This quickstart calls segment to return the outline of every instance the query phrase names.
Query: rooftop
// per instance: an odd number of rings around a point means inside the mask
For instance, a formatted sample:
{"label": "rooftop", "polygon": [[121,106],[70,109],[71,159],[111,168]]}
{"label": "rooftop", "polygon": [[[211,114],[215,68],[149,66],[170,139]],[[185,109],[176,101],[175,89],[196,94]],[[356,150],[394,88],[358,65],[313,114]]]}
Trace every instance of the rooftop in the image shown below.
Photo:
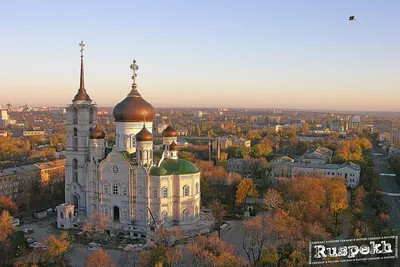
{"label": "rooftop", "polygon": [[60,166],[65,166],[65,159],[63,160],[59,160],[46,162],[28,165],[20,166],[18,167],[8,168],[0,171],[0,177],[11,176],[9,175],[14,175],[36,171],[40,171],[40,170],[52,168]]}

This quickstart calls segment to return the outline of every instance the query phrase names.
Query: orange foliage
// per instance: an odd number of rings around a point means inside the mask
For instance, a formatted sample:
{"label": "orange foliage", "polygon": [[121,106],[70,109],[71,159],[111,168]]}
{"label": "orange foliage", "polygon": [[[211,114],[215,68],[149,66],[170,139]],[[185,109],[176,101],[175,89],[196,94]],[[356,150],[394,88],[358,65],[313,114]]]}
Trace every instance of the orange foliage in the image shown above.
{"label": "orange foliage", "polygon": [[97,251],[90,253],[86,260],[86,266],[89,267],[115,267],[116,265],[115,261],[114,260],[107,252],[102,249],[97,250]]}
{"label": "orange foliage", "polygon": [[237,187],[236,196],[236,204],[240,205],[244,203],[245,202],[247,197],[257,197],[258,195],[258,193],[252,179],[248,178],[245,178],[241,180]]}
{"label": "orange foliage", "polygon": [[4,211],[2,210],[7,210],[10,214],[12,216],[17,216],[18,212],[17,211],[17,207],[15,203],[9,198],[3,195],[1,195],[0,198],[0,212]]}

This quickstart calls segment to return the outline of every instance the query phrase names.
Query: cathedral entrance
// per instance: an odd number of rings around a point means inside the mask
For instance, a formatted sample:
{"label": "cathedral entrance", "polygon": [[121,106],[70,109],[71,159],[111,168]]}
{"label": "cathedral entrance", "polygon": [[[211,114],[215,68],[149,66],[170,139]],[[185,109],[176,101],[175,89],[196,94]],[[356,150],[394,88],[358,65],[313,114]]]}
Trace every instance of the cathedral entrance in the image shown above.
{"label": "cathedral entrance", "polygon": [[113,212],[113,218],[114,222],[119,222],[120,214],[120,212],[119,207],[115,206],[114,205]]}
{"label": "cathedral entrance", "polygon": [[76,194],[72,194],[74,195],[71,195],[71,204],[75,206],[76,209],[80,208],[79,207],[79,199],[77,195]]}

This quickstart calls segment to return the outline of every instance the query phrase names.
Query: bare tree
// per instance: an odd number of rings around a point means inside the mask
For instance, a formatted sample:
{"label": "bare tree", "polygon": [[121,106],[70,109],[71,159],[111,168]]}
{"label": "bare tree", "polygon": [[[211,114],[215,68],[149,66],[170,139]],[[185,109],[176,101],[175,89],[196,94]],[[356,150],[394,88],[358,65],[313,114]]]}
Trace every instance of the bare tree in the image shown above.
{"label": "bare tree", "polygon": [[214,220],[218,230],[218,236],[221,237],[221,225],[222,221],[226,215],[227,213],[225,208],[223,204],[218,200],[214,200],[211,205],[212,214],[214,218]]}
{"label": "bare tree", "polygon": [[264,208],[266,211],[274,213],[277,209],[282,207],[284,203],[284,200],[281,194],[281,193],[276,190],[272,189],[268,189],[267,193],[265,194],[264,195],[263,200],[263,204]]}

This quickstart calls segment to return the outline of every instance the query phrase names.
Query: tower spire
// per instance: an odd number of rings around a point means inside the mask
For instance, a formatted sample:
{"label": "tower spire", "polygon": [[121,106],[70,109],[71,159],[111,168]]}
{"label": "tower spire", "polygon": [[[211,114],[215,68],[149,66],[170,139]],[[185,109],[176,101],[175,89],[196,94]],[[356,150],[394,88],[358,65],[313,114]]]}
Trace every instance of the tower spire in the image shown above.
{"label": "tower spire", "polygon": [[90,97],[89,96],[86,92],[84,81],[84,62],[83,64],[84,50],[85,45],[82,40],[79,44],[80,48],[81,58],[80,77],[80,85],[77,93],[74,99],[74,101],[81,100],[91,101]]}
{"label": "tower spire", "polygon": [[138,69],[139,68],[137,64],[135,58],[130,66],[130,67],[132,71],[132,89],[128,95],[128,97],[134,97],[141,96],[139,92],[137,90],[136,78],[137,76],[136,72]]}
{"label": "tower spire", "polygon": [[83,54],[85,45],[82,40],[79,44],[79,46],[82,48],[80,49],[81,55],[81,61],[80,78],[80,85],[79,92],[82,93],[87,93],[85,92],[84,77],[84,66],[83,62],[84,52]]}

